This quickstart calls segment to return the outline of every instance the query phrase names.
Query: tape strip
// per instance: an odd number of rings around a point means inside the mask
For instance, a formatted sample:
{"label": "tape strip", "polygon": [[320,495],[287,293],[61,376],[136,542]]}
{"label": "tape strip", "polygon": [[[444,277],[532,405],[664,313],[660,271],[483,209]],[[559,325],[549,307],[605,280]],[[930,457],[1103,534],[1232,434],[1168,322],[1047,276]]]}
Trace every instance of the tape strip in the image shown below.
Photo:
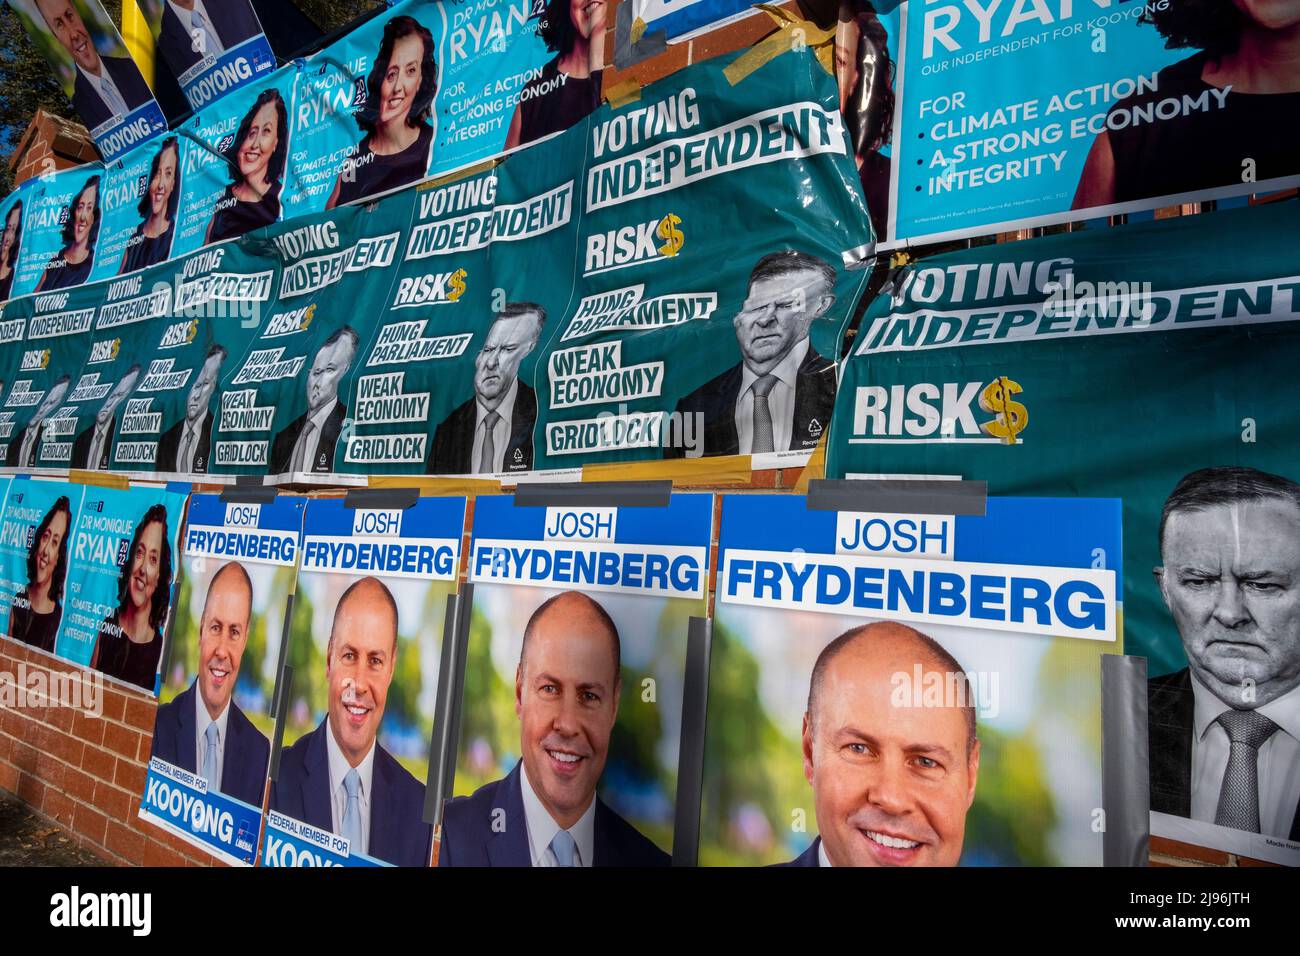
{"label": "tape strip", "polygon": [[809,483],[807,502],[808,509],[874,513],[982,516],[986,513],[987,483],[983,481],[966,481],[935,479],[904,480],[900,479],[869,479],[847,480],[814,479]]}
{"label": "tape strip", "polygon": [[760,41],[726,67],[723,72],[729,83],[734,86],[777,56],[790,50],[798,45],[812,49],[817,59],[829,73],[834,74],[834,47],[835,27],[823,28],[782,8],[768,4],[754,4],[755,8],[766,13],[777,23],[778,31]]}
{"label": "tape strip", "polygon": [[344,507],[352,509],[382,509],[405,510],[413,506],[421,496],[418,488],[409,487],[370,487],[349,489],[344,498]]}
{"label": "tape strip", "polygon": [[639,81],[629,78],[613,85],[605,92],[606,98],[612,109],[618,109],[632,102],[639,100],[642,88]]}
{"label": "tape strip", "polygon": [[225,487],[218,496],[222,502],[230,503],[266,504],[274,501],[278,494],[278,489],[273,486],[234,485]]}
{"label": "tape strip", "polygon": [[369,476],[368,481],[369,488],[400,488],[417,489],[420,494],[426,496],[462,496],[473,497],[479,494],[499,494],[502,490],[501,482],[493,478],[417,476],[390,475],[386,476]]}
{"label": "tape strip", "polygon": [[514,502],[516,506],[543,507],[667,507],[672,490],[672,482],[665,480],[655,481],[560,482],[522,482],[516,487]]}
{"label": "tape strip", "polygon": [[75,469],[68,472],[68,482],[77,484],[103,487],[122,490],[129,488],[129,480],[126,476],[118,474]]}
{"label": "tape strip", "polygon": [[752,463],[749,455],[738,455],[647,461],[623,464],[613,463],[587,464],[582,469],[582,481],[655,480],[670,480],[675,487],[707,485],[729,485],[750,483],[752,476]]}
{"label": "tape strip", "polygon": [[793,491],[796,494],[806,494],[812,480],[823,479],[825,474],[826,447],[829,430],[823,432],[808,461],[795,484]]}

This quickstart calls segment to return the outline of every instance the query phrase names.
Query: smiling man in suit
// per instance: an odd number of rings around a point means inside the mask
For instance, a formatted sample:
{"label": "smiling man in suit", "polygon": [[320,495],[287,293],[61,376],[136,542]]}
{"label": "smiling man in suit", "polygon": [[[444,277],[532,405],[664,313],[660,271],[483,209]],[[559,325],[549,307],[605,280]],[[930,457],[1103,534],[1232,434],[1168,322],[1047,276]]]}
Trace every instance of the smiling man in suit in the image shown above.
{"label": "smiling man in suit", "polygon": [[202,474],[208,471],[213,420],[209,402],[219,383],[221,367],[228,352],[222,345],[213,345],[208,352],[203,363],[188,392],[184,417],[160,437],[155,467],[160,471],[182,474]]}
{"label": "smiling man in suit", "polygon": [[[803,854],[785,866],[955,866],[962,853],[967,814],[974,800],[980,760],[974,697],[964,670],[944,647],[916,629],[890,621],[851,628],[825,647],[814,664],[802,732],[804,773],[812,789],[819,835]],[[924,681],[937,675],[941,687],[958,689],[952,698],[934,702],[898,704],[897,676],[925,673]]]}
{"label": "smiling man in suit", "polygon": [[530,470],[533,459],[533,431],[537,410],[535,391],[518,379],[521,362],[536,348],[546,319],[546,311],[534,302],[511,302],[498,313],[475,360],[474,396],[455,409],[436,429],[427,464],[428,474],[484,474]]}
{"label": "smiling man in suit", "polygon": [[336,445],[347,413],[346,405],[338,399],[339,387],[355,356],[359,343],[358,333],[346,324],[330,335],[317,352],[305,381],[308,410],[275,436],[271,457],[273,473],[305,472],[326,473],[333,471]]}
{"label": "smiling man in suit", "polygon": [[74,62],[76,73],[71,99],[74,107],[87,127],[92,131],[116,117],[124,116],[151,99],[152,94],[134,61],[127,57],[101,56],[73,0],[36,0],[36,5],[50,33],[67,52]]}
{"label": "smiling man in suit", "polygon": [[[817,257],[790,249],[763,256],[750,273],[747,298],[733,320],[743,360],[678,401],[676,412],[679,421],[690,415],[703,416],[703,456],[750,454],[813,448],[829,423],[836,392],[835,363],[819,355],[809,344],[810,325],[834,304],[835,269]],[[666,458],[685,457],[688,449],[674,443],[664,449]]]}
{"label": "smiling man in suit", "polygon": [[483,786],[471,796],[453,799],[445,807],[439,866],[666,866],[670,858],[595,795],[604,768],[620,700],[620,642],[616,626],[602,606],[580,591],[566,591],[547,600],[534,612],[525,628],[515,683],[516,712],[520,720],[522,758],[506,777]]}
{"label": "smiling man in suit", "polygon": [[111,391],[99,409],[91,425],[80,433],[74,441],[70,467],[89,470],[108,470],[110,466],[110,453],[117,426],[115,414],[117,408],[135,388],[141,369],[138,364],[131,366],[123,377]]}
{"label": "smiling man in suit", "polygon": [[278,778],[272,785],[270,806],[273,810],[349,839],[350,850],[398,866],[428,866],[432,850],[432,827],[423,820],[425,788],[380,745],[377,739],[396,662],[398,626],[397,606],[387,587],[375,577],[365,577],[347,587],[336,607],[326,654],[328,710],[325,720],[282,753]]}
{"label": "smiling man in suit", "polygon": [[1248,467],[1217,467],[1199,470],[1183,477],[1164,504],[1159,531],[1162,566],[1155,569],[1156,581],[1178,629],[1189,667],[1149,680],[1149,738],[1152,810],[1246,831],[1300,840],[1300,483]]}
{"label": "smiling man in suit", "polygon": [[158,710],[153,743],[153,756],[207,779],[210,788],[260,809],[263,801],[270,747],[269,742],[232,700],[247,642],[252,600],[252,583],[245,569],[233,560],[216,571],[209,585],[199,626],[199,672],[192,685]]}
{"label": "smiling man in suit", "polygon": [[217,56],[262,32],[256,16],[247,0],[187,0],[164,0],[158,42],[159,48],[165,60],[178,77],[208,56]]}

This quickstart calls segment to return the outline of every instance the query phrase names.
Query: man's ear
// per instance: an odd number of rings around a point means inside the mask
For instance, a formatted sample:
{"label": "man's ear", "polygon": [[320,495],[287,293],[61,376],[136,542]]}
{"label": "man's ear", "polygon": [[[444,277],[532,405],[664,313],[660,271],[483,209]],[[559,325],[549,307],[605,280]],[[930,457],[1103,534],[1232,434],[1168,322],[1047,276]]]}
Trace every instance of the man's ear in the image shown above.
{"label": "man's ear", "polygon": [[803,718],[801,740],[804,774],[807,781],[811,785],[813,781],[814,766],[813,753],[813,731],[811,714],[806,712]]}
{"label": "man's ear", "polygon": [[1166,569],[1162,566],[1158,566],[1153,569],[1153,576],[1158,589],[1166,605],[1169,606],[1169,597],[1166,588]]}
{"label": "man's ear", "polygon": [[980,742],[977,738],[968,759],[968,773],[969,783],[968,787],[967,810],[972,806],[975,797],[980,759],[980,753],[981,747]]}
{"label": "man's ear", "polygon": [[515,710],[518,717],[522,718],[522,685],[523,677],[522,662],[517,666],[515,682]]}
{"label": "man's ear", "polygon": [[833,293],[827,292],[821,296],[818,305],[813,314],[814,319],[819,318],[827,312],[835,302],[836,298]]}

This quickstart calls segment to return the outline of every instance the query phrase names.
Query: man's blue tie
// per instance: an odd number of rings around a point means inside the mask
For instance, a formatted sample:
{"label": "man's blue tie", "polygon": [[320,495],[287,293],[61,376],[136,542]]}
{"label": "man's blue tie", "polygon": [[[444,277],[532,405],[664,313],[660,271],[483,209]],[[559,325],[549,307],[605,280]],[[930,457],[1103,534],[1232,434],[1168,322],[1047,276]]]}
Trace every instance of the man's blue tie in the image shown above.
{"label": "man's blue tie", "polygon": [[359,802],[360,779],[356,769],[349,769],[343,782],[347,797],[342,824],[342,835],[350,842],[350,852],[360,852],[362,835],[361,818]]}
{"label": "man's blue tie", "polygon": [[561,829],[555,835],[550,844],[550,848],[555,857],[559,867],[575,867],[575,854],[576,846],[573,836],[566,830]]}
{"label": "man's blue tie", "polygon": [[205,731],[205,748],[203,764],[203,777],[207,781],[209,790],[214,791],[219,789],[220,780],[215,779],[218,742],[218,725],[214,722],[210,722]]}

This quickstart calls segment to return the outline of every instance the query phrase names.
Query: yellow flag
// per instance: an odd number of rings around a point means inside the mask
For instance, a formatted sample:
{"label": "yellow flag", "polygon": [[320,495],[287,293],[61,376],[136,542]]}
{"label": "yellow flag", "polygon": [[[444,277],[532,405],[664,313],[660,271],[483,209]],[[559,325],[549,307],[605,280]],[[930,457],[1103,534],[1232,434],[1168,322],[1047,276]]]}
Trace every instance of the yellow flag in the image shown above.
{"label": "yellow flag", "polygon": [[155,73],[155,52],[154,39],[145,16],[135,0],[122,0],[122,14],[121,33],[128,50],[146,81],[153,88]]}

